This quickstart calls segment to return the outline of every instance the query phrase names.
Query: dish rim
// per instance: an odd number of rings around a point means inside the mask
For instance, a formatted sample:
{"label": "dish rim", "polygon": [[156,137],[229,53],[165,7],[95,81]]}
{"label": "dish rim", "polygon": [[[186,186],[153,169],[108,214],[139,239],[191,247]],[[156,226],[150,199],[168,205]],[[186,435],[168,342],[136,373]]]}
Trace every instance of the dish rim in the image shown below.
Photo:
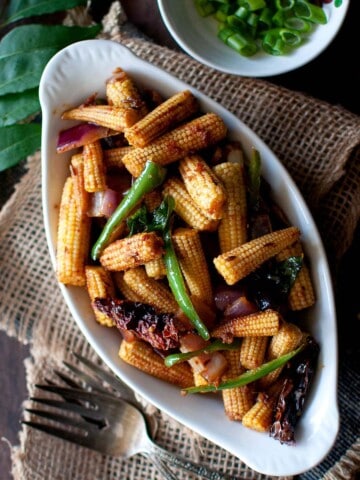
{"label": "dish rim", "polygon": [[[330,4],[324,4],[325,10],[329,12],[339,11],[339,15],[335,16],[331,15],[330,20],[326,25],[315,26],[318,28],[332,28],[331,34],[323,41],[320,48],[307,49],[306,53],[300,61],[295,61],[299,54],[304,52],[304,45],[295,50],[287,56],[272,56],[261,53],[253,57],[243,57],[238,54],[229,47],[223,48],[225,45],[220,47],[223,55],[227,55],[233,59],[240,62],[233,67],[220,64],[213,60],[205,53],[198,51],[199,42],[194,46],[187,41],[176,26],[176,22],[168,11],[173,4],[172,0],[157,0],[159,10],[163,21],[170,34],[179,46],[189,55],[199,62],[210,67],[222,72],[243,76],[263,78],[284,74],[298,69],[309,63],[319,56],[333,41],[337,35],[345,19],[349,5],[349,0],[343,0],[341,7],[335,7],[333,2]],[[274,67],[269,68],[263,67],[262,69],[258,66],[254,69],[254,65],[262,63],[262,58],[269,61],[265,63],[273,63]],[[184,0],[183,7],[189,9],[189,4],[192,0]],[[198,17],[200,21],[207,22],[212,19]],[[316,35],[320,37],[321,32]],[[192,12],[197,15],[196,11]],[[190,7],[194,10],[194,6]]]}
{"label": "dish rim", "polygon": [[[317,465],[329,451],[335,441],[339,425],[339,415],[336,396],[337,376],[337,338],[335,308],[329,270],[320,236],[310,213],[297,187],[284,167],[273,153],[257,135],[231,113],[202,93],[161,69],[137,57],[124,46],[108,40],[87,40],[73,44],[57,53],[49,62],[44,71],[40,84],[40,101],[43,113],[42,150],[42,188],[44,221],[47,241],[53,265],[55,268],[55,246],[54,225],[55,205],[50,203],[51,192],[49,174],[51,169],[50,158],[58,157],[53,148],[49,153],[50,145],[54,146],[54,137],[50,142],[51,127],[56,121],[56,115],[64,109],[64,105],[51,104],[50,98],[56,98],[57,89],[64,86],[63,81],[69,74],[67,67],[76,58],[74,70],[82,75],[83,62],[99,61],[109,68],[109,62],[116,58],[118,64],[112,64],[111,71],[117,66],[136,65],[135,71],[146,70],[152,74],[157,73],[156,85],[165,85],[174,92],[182,87],[188,88],[195,93],[204,109],[205,104],[209,110],[220,112],[226,123],[234,122],[242,137],[252,138],[262,155],[265,172],[270,158],[276,162],[270,167],[281,173],[283,188],[299,202],[302,210],[294,215],[302,215],[308,227],[307,234],[311,230],[319,256],[316,264],[323,281],[325,292],[321,297],[326,296],[332,320],[333,333],[330,342],[322,352],[321,357],[332,347],[333,364],[329,366],[333,375],[329,379],[331,387],[327,386],[331,393],[332,405],[330,410],[332,422],[327,428],[325,438],[322,430],[322,442],[327,445],[312,463],[304,464],[301,444],[294,448],[297,457],[302,456],[301,462],[294,466],[288,463],[280,468],[261,464],[248,454],[242,452],[233,447],[228,436],[222,444],[212,431],[191,421],[187,417],[195,405],[195,409],[209,407],[211,412],[213,399],[202,399],[191,397],[191,402],[181,406],[182,410],[179,414],[174,407],[161,399],[156,391],[159,387],[174,398],[174,389],[180,398],[179,390],[144,374],[124,364],[112,350],[110,355],[103,342],[99,342],[97,336],[105,327],[92,324],[88,325],[89,303],[77,287],[59,286],[75,320],[86,339],[111,370],[147,400],[181,423],[186,425],[233,454],[259,472],[271,475],[296,475]],[[257,438],[251,443],[262,444],[258,440],[259,433],[246,430],[245,438]],[[270,439],[271,450],[278,450],[278,443]],[[311,397],[317,399],[316,386],[314,384]],[[281,455],[283,458],[286,449],[291,447],[281,446]],[[312,418],[307,407],[304,415]],[[91,92],[85,92],[81,95],[85,99]],[[99,76],[104,77],[105,73],[102,68]],[[95,67],[90,65],[86,74],[90,76],[88,71]],[[73,72],[73,79],[78,79],[77,74]],[[96,323],[91,313],[91,322]],[[64,128],[68,123],[61,121]],[[239,429],[245,429],[240,425],[235,426]],[[108,336],[101,334],[108,342]],[[82,310],[82,319],[79,310],[80,306]],[[185,399],[181,398],[181,404]]]}

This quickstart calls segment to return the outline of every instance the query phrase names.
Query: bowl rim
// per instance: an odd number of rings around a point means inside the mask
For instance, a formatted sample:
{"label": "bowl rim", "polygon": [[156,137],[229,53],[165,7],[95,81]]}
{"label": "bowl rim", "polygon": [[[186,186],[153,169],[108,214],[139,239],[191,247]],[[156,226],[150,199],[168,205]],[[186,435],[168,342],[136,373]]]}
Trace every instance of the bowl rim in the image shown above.
{"label": "bowl rim", "polygon": [[[106,70],[111,62],[111,71],[121,63],[124,69],[126,64],[140,80],[146,74],[152,78],[152,83],[160,89],[164,88],[175,93],[181,88],[189,88],[198,98],[203,109],[218,112],[228,125],[235,121],[235,129],[246,138],[250,138],[262,152],[265,170],[271,158],[276,160],[272,166],[279,175],[282,182],[275,188],[285,190],[301,208],[296,214],[303,218],[306,233],[315,243],[309,243],[318,253],[314,267],[316,267],[317,288],[322,292],[321,299],[326,299],[330,320],[326,319],[332,329],[326,348],[321,352],[329,361],[318,374],[318,381],[327,383],[326,402],[331,421],[321,428],[311,447],[302,445],[300,441],[296,449],[285,452],[286,446],[281,446],[281,458],[286,453],[293,460],[275,466],[271,457],[266,465],[259,463],[257,454],[249,451],[243,452],[244,445],[235,445],[231,435],[232,427],[228,427],[225,432],[221,431],[222,444],[205,423],[199,425],[199,418],[193,418],[194,409],[202,416],[202,409],[218,415],[218,406],[214,407],[214,398],[192,398],[192,402],[184,402],[181,397],[181,412],[171,402],[179,400],[174,394],[175,388],[140,372],[136,372],[119,360],[116,347],[109,350],[109,332],[104,332],[104,326],[96,325],[85,292],[79,292],[79,287],[59,286],[75,320],[86,339],[111,370],[147,400],[181,423],[186,425],[205,437],[231,452],[254,469],[262,473],[272,475],[295,475],[313,467],[321,461],[329,451],[335,441],[339,426],[339,414],[336,397],[337,375],[337,341],[336,318],[333,294],[329,270],[321,239],[313,219],[297,187],[284,167],[273,153],[253,131],[226,109],[202,93],[159,68],[137,57],[125,47],[115,42],[107,40],[86,40],[67,47],[55,55],[48,64],[41,79],[39,92],[43,118],[42,145],[42,192],[44,221],[47,240],[51,258],[55,268],[55,236],[54,226],[57,221],[54,217],[58,212],[53,194],[53,182],[59,179],[58,167],[53,161],[57,156],[54,147],[56,143],[53,137],[56,119],[64,105],[59,95],[65,89],[73,95],[78,93],[68,89],[85,88],[79,78],[85,75],[90,83],[94,77],[107,75]],[[261,444],[258,432],[246,431],[245,438]],[[271,439],[266,439],[265,444],[270,440],[270,450],[274,452],[279,449],[278,443]],[[321,453],[313,456],[314,445],[322,446]],[[219,421],[222,428],[224,419],[213,419],[216,426]],[[309,412],[312,402],[305,415],[316,422]],[[99,61],[102,68],[93,65],[94,60]],[[312,399],[317,398],[314,384]],[[82,97],[86,98],[89,92],[82,92]],[[237,424],[236,429],[245,428]],[[304,464],[304,457],[309,462]]]}
{"label": "bowl rim", "polygon": [[[332,17],[330,21],[333,26],[331,33],[321,47],[311,49],[308,54],[299,61],[295,62],[283,62],[285,56],[276,57],[272,57],[272,61],[275,66],[271,69],[257,67],[254,71],[253,64],[261,62],[261,58],[256,58],[250,64],[248,58],[242,57],[229,47],[227,49],[228,55],[232,55],[234,59],[240,58],[243,61],[237,66],[225,66],[214,61],[208,56],[204,55],[197,50],[197,45],[193,46],[179,32],[169,10],[172,4],[172,0],[157,0],[159,10],[163,21],[168,31],[179,46],[189,55],[199,62],[222,72],[243,76],[264,78],[284,74],[295,70],[311,62],[323,52],[333,41],[337,35],[345,19],[350,2],[350,0],[343,0],[341,7],[335,7],[333,3],[325,5],[325,8],[330,8],[339,12],[339,15]],[[202,19],[199,15],[199,20],[205,21],[208,19]],[[182,6],[186,6],[187,2],[185,0]],[[321,25],[316,27],[322,27]]]}

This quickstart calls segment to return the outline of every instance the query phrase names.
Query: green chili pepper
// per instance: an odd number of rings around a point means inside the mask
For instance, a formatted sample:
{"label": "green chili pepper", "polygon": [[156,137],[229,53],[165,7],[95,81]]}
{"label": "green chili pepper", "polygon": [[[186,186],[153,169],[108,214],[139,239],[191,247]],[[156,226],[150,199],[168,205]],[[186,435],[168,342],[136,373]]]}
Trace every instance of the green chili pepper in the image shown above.
{"label": "green chili pepper", "polygon": [[169,355],[165,358],[164,362],[167,367],[170,367],[178,363],[186,361],[190,359],[203,353],[209,353],[221,350],[232,350],[239,349],[241,342],[239,339],[235,339],[232,343],[224,343],[220,340],[216,340],[210,344],[202,348],[197,350],[184,353],[177,353]]}
{"label": "green chili pepper", "polygon": [[303,349],[304,345],[301,346],[287,354],[286,354],[268,362],[255,369],[249,370],[237,377],[225,381],[216,386],[214,385],[208,385],[191,387],[183,389],[181,393],[203,393],[212,392],[244,386],[261,378],[285,364]]}
{"label": "green chili pepper", "polygon": [[163,182],[165,178],[166,172],[165,168],[153,162],[147,161],[144,169],[141,174],[136,180],[126,195],[108,220],[99,237],[92,249],[91,254],[91,258],[95,261],[97,260],[101,252],[105,247],[116,227],[120,224],[139,202],[143,196],[153,190]]}
{"label": "green chili pepper", "polygon": [[171,231],[169,223],[164,232],[163,236],[165,247],[164,262],[166,267],[168,282],[175,299],[180,307],[202,338],[207,340],[211,337],[206,327],[200,318],[193,305],[187,293],[185,284],[178,260],[175,253],[171,237]]}

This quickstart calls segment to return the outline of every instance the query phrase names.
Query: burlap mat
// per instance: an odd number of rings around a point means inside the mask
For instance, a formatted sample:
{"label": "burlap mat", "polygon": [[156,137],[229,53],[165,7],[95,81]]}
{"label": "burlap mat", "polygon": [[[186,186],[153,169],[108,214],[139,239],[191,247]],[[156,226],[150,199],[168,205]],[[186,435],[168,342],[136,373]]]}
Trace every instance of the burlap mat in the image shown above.
{"label": "burlap mat", "polygon": [[[291,92],[263,81],[222,74],[200,64],[185,55],[127,35],[130,30],[126,27],[119,32],[117,22],[121,17],[117,15],[108,23],[111,38],[121,41],[141,57],[161,67],[202,91],[226,107],[246,123],[270,146],[292,175],[303,194],[318,223],[336,277],[336,265],[351,244],[360,209],[360,118],[340,108],[335,107],[298,93]],[[31,358],[26,361],[27,380],[30,395],[33,390],[33,385],[53,376],[53,368],[62,369],[61,360],[69,358],[73,350],[95,360],[95,355],[84,339],[63,301],[51,266],[44,233],[41,205],[40,153],[26,160],[27,172],[16,186],[15,192],[0,213],[0,264],[1,272],[0,295],[0,328],[20,341],[31,345]],[[12,448],[13,472],[15,480],[106,479],[142,480],[159,478],[150,463],[139,455],[126,461],[100,455],[24,427],[20,435],[20,446]],[[357,400],[359,391],[359,373],[349,358],[344,356],[340,369],[339,400],[342,418],[341,431],[333,450],[320,465],[298,477],[302,479],[352,479],[359,464],[360,443],[356,441],[358,426]],[[254,472],[238,459],[204,439],[195,436],[185,428],[156,411],[154,415],[158,425],[156,440],[171,450],[227,472],[237,478],[262,480],[273,478]],[[178,471],[179,479],[192,479],[190,475]],[[119,5],[115,5],[115,10],[120,14]]]}

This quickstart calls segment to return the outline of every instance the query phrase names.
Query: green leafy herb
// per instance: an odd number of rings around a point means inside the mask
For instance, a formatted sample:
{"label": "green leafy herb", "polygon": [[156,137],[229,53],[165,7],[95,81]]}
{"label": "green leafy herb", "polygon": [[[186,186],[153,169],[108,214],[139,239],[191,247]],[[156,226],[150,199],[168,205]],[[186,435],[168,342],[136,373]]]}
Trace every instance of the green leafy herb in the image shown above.
{"label": "green leafy herb", "polygon": [[33,88],[22,93],[8,94],[0,97],[0,127],[11,125],[32,115],[40,111],[40,105],[38,95],[38,88]]}
{"label": "green leafy herb", "polygon": [[30,124],[16,125],[11,126],[0,129],[0,171],[4,170],[16,164],[27,156],[31,154],[39,148],[41,143],[41,127],[39,124],[31,123]]}
{"label": "green leafy herb", "polygon": [[148,211],[145,205],[142,205],[132,216],[127,219],[127,224],[130,231],[129,236],[133,235],[136,233],[142,232],[159,231],[163,232],[168,222],[173,209],[173,202],[166,198],[162,202],[152,213]]}
{"label": "green leafy herb", "polygon": [[[89,27],[70,27],[59,25],[26,24],[14,28],[1,39],[0,46],[0,172],[14,165],[40,147],[40,132],[41,128],[39,124],[29,124],[18,125],[17,122],[29,120],[30,117],[39,113],[38,86],[44,67],[53,55],[63,48],[77,41],[93,38],[101,31],[101,25],[96,25]],[[13,22],[22,19],[66,10],[77,6],[86,4],[87,0],[11,0],[7,9],[5,22],[0,28]]]}
{"label": "green leafy herb", "polygon": [[0,41],[0,95],[21,92],[34,87],[38,86],[43,69],[52,56],[59,50],[74,42],[95,37],[99,32],[102,26],[98,25],[87,27],[71,27],[55,25],[54,26],[40,25],[23,25],[12,30]]}
{"label": "green leafy herb", "polygon": [[281,262],[278,262],[272,270],[267,274],[267,278],[275,284],[280,294],[287,296],[302,266],[303,260],[301,256],[292,256]]}
{"label": "green leafy herb", "polygon": [[10,4],[7,11],[7,18],[6,24],[25,18],[33,16],[37,16],[66,10],[81,5],[86,5],[87,0],[58,0],[54,1],[48,0],[13,0]]}

